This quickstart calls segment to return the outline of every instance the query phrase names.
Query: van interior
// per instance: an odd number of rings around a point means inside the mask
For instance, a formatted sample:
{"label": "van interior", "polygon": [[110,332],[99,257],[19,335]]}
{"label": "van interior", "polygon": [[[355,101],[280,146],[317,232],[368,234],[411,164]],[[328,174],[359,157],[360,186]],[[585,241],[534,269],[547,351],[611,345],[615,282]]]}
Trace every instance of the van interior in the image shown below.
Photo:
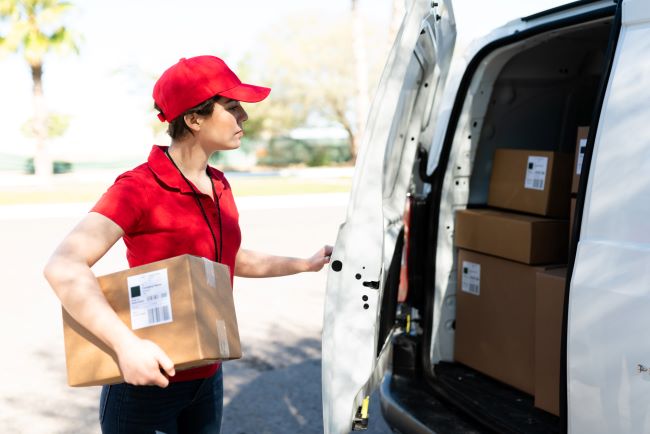
{"label": "van interior", "polygon": [[[427,230],[426,245],[436,245],[436,252],[427,254],[417,240],[411,240],[412,249],[420,249],[421,255],[410,254],[411,258],[427,258],[428,264],[413,265],[414,273],[426,274],[426,269],[435,269],[435,277],[412,279],[406,303],[418,310],[422,319],[423,343],[416,351],[413,343],[418,337],[405,336],[395,342],[391,392],[416,418],[439,433],[452,432],[545,433],[560,432],[560,417],[536,407],[534,394],[521,391],[455,359],[455,331],[461,326],[456,317],[456,294],[458,290],[458,249],[454,241],[454,217],[456,210],[488,207],[488,194],[495,150],[502,148],[554,151],[574,155],[576,148],[576,132],[579,126],[588,126],[592,119],[606,65],[606,57],[613,18],[607,17],[544,32],[497,48],[487,55],[473,74],[460,113],[451,142],[447,144],[448,159],[440,158],[445,170],[440,170],[440,203],[421,207],[427,217],[414,224],[437,226]],[[416,180],[413,197],[426,197],[427,188]],[[414,380],[421,372],[427,381]]]}

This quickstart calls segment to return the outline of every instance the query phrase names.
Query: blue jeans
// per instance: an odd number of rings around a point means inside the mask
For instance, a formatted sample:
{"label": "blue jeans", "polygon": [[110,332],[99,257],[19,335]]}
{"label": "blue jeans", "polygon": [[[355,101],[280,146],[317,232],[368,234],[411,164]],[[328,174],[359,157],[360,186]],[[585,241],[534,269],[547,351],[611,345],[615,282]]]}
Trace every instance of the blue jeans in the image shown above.
{"label": "blue jeans", "polygon": [[223,403],[223,376],[221,368],[214,376],[204,379],[172,383],[166,388],[154,386],[135,386],[123,383],[115,385],[103,386],[100,398],[99,418],[103,434],[220,434]]}

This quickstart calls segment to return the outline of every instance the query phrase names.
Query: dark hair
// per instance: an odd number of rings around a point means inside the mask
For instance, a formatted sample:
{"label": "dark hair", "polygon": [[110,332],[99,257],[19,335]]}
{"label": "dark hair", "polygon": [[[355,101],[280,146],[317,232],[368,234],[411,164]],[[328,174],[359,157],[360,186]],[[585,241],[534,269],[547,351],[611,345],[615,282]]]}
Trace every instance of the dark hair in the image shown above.
{"label": "dark hair", "polygon": [[[195,113],[202,116],[208,116],[212,115],[214,108],[214,104],[218,101],[220,97],[218,94],[207,100],[187,110],[169,122],[167,130],[168,135],[173,139],[177,139],[181,138],[188,133],[192,134],[192,132],[185,122],[184,117],[185,115]],[[160,112],[163,111],[154,102],[154,108]]]}

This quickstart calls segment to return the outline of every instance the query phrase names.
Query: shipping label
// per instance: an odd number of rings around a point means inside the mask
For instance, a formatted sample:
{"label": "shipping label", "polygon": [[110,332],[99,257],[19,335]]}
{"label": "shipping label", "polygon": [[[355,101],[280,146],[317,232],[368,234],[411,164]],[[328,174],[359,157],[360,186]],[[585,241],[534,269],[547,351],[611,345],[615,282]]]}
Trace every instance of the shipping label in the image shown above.
{"label": "shipping label", "polygon": [[173,322],[172,315],[170,292],[167,269],[163,269],[155,271],[132,276],[127,278],[130,305],[131,321],[132,330]]}
{"label": "shipping label", "polygon": [[525,182],[525,188],[527,189],[544,190],[548,163],[548,157],[533,156],[529,156],[528,161]]}
{"label": "shipping label", "polygon": [[461,284],[462,291],[475,295],[480,295],[480,264],[474,263],[467,261],[463,261],[462,267]]}
{"label": "shipping label", "polygon": [[577,159],[576,164],[576,174],[579,175],[581,174],[581,169],[584,156],[586,148],[587,140],[588,139],[580,139],[579,143],[579,147]]}

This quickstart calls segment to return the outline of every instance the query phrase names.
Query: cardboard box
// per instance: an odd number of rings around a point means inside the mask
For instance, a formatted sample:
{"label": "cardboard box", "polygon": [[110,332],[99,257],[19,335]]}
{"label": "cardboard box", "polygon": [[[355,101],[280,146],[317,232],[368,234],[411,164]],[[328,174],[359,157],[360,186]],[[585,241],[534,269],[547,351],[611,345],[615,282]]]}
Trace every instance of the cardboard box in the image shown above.
{"label": "cardboard box", "polygon": [[568,221],[564,220],[512,213],[489,209],[470,209],[456,212],[455,237],[456,246],[466,249],[528,264],[560,263],[567,261],[568,241]]}
{"label": "cardboard box", "polygon": [[494,156],[488,196],[488,205],[499,208],[552,217],[567,218],[569,211],[569,198],[571,183],[571,168],[573,157],[568,154],[544,151],[505,149],[497,149]]}
{"label": "cardboard box", "polygon": [[575,216],[576,200],[578,200],[574,197],[572,197],[570,203],[570,208],[569,229],[569,242],[573,241],[572,240],[573,232],[573,228]]}
{"label": "cardboard box", "polygon": [[455,360],[509,385],[532,395],[534,391],[534,359],[535,289],[537,272],[545,269],[460,249],[458,255],[458,282],[456,308],[455,351]]}
{"label": "cardboard box", "polygon": [[537,273],[536,294],[535,325],[535,406],[551,413],[559,416],[559,408],[562,322],[563,318],[564,300],[567,268],[560,268]]}
{"label": "cardboard box", "polygon": [[572,182],[572,186],[571,193],[577,193],[578,190],[580,177],[582,169],[582,165],[585,149],[586,149],[587,139],[589,131],[589,127],[582,127],[578,127],[576,144],[576,148],[573,169]]}
{"label": "cardboard box", "polygon": [[[173,361],[177,371],[223,360],[241,358],[241,350],[228,267],[205,259],[189,255],[184,255],[100,277],[98,281],[109,303],[124,323],[132,329],[137,336],[153,341],[161,347]],[[68,382],[70,386],[85,386],[117,383],[123,381],[117,362],[116,355],[104,344],[63,310],[63,320]]]}

